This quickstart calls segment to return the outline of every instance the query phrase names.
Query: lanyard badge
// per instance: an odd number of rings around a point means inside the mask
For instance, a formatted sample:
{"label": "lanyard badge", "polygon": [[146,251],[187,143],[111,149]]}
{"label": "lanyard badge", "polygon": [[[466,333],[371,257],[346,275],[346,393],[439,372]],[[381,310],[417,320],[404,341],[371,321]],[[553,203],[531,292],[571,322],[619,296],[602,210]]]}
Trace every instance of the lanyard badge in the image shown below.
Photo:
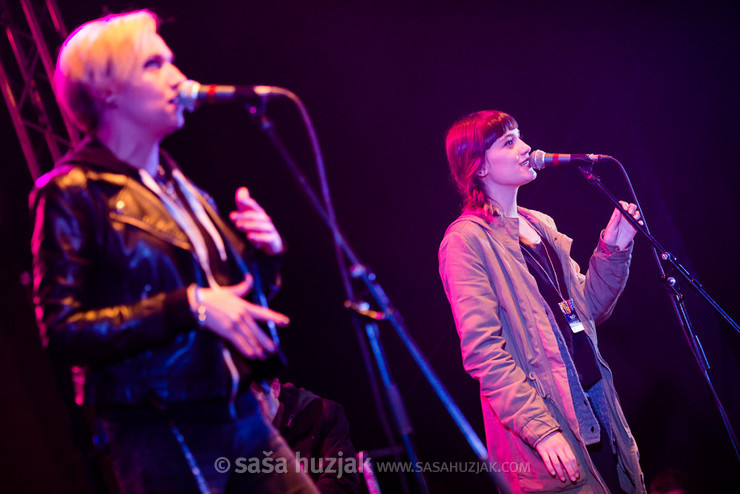
{"label": "lanyard badge", "polygon": [[562,301],[558,304],[568,323],[571,329],[574,334],[582,331],[585,329],[576,312],[572,298]]}

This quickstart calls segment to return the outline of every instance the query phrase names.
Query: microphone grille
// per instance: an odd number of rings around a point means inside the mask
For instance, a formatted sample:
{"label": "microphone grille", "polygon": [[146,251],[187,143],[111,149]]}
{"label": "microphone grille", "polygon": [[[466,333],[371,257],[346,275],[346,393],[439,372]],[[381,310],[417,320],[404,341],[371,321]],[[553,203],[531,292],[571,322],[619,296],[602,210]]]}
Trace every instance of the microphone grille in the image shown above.
{"label": "microphone grille", "polygon": [[186,110],[190,112],[195,111],[196,103],[201,84],[193,80],[186,80],[179,83],[178,89],[177,104],[184,108]]}
{"label": "microphone grille", "polygon": [[541,150],[536,150],[530,153],[530,165],[533,169],[538,170],[542,170],[545,166],[545,152]]}

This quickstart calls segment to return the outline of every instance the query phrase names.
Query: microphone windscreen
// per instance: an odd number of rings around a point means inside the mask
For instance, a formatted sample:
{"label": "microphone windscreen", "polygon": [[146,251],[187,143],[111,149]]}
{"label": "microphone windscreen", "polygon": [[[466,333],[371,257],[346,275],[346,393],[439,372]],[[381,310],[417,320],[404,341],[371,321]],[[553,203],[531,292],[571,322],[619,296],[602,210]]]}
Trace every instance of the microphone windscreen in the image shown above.
{"label": "microphone windscreen", "polygon": [[541,150],[536,150],[530,153],[530,167],[536,170],[542,170],[545,166],[545,157],[546,153]]}

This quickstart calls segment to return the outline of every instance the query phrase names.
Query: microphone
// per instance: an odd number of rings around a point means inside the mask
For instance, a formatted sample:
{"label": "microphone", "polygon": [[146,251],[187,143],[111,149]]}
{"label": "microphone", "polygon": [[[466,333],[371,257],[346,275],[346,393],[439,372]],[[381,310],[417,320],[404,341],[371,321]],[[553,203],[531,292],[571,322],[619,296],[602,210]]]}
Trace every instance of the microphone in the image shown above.
{"label": "microphone", "polygon": [[241,103],[252,102],[256,100],[262,100],[271,96],[290,96],[290,91],[281,87],[260,85],[244,86],[222,85],[204,85],[192,80],[185,80],[178,86],[178,94],[175,100],[178,105],[191,112],[202,105],[234,102]]}
{"label": "microphone", "polygon": [[541,150],[536,150],[530,153],[530,166],[536,170],[540,170],[546,167],[565,165],[578,165],[591,164],[613,160],[612,156],[592,154],[572,154],[546,153]]}

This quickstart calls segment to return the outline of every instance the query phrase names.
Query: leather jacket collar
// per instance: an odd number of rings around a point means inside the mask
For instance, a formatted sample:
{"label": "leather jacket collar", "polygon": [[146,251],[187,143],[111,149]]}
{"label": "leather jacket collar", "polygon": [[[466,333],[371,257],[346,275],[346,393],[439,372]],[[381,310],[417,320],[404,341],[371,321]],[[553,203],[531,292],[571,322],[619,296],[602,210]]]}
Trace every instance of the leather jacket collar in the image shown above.
{"label": "leather jacket collar", "polygon": [[60,168],[66,166],[83,166],[92,170],[100,172],[109,172],[121,174],[138,179],[139,174],[137,168],[119,159],[103,144],[99,140],[92,136],[87,136],[71,151],[64,156],[55,164],[55,168]]}

